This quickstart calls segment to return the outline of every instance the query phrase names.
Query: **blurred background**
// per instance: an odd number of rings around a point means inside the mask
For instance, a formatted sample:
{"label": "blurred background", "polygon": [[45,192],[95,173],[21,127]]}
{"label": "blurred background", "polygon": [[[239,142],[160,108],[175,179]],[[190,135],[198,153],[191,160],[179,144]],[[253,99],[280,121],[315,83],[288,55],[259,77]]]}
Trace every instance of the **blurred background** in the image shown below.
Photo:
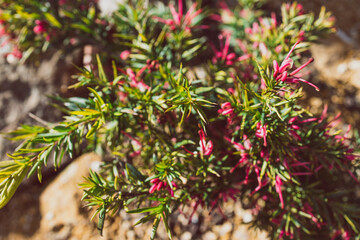
{"label": "blurred background", "polygon": [[[70,165],[63,171],[54,172],[51,166],[44,176],[43,184],[38,183],[37,179],[30,178],[22,185],[8,205],[0,211],[0,239],[131,239],[148,239],[151,231],[151,225],[131,227],[140,217],[130,216],[122,212],[113,219],[106,219],[104,237],[100,237],[96,229],[95,223],[90,221],[91,215],[80,202],[81,191],[73,182],[80,182],[83,175],[87,174],[89,168],[96,168],[100,158],[92,154],[83,156]],[[350,124],[356,129],[360,129],[360,0],[301,0],[305,10],[318,13],[322,5],[335,16],[337,33],[311,46],[311,53],[316,60],[310,66],[312,74],[310,80],[320,88],[320,92],[315,92],[310,86],[302,103],[314,114],[320,114],[327,103],[331,115],[342,112],[343,130]],[[51,100],[46,96],[57,94],[64,96],[70,95],[66,87],[74,80],[70,77],[78,72],[74,65],[83,66],[86,51],[82,49],[65,55],[51,51],[38,66],[19,64],[8,59],[0,57],[0,132],[6,132],[15,129],[19,124],[36,122],[40,119],[51,122],[61,120],[62,115],[50,106]],[[240,207],[239,203],[228,203],[223,210],[228,220],[216,212],[209,215],[200,209],[189,226],[186,218],[182,215],[173,216],[174,239],[240,239],[244,240],[265,239],[266,234],[252,230],[244,223],[251,221],[251,214]],[[0,158],[5,159],[7,153],[16,147],[0,136]],[[98,4],[104,14],[108,14],[120,0],[101,0]],[[271,0],[264,7],[271,11],[279,12],[280,6],[285,1]],[[159,230],[159,239],[166,239],[166,232]],[[0,54],[7,51],[1,44]],[[56,195],[59,201],[53,202]],[[214,0],[208,3],[214,5]]]}

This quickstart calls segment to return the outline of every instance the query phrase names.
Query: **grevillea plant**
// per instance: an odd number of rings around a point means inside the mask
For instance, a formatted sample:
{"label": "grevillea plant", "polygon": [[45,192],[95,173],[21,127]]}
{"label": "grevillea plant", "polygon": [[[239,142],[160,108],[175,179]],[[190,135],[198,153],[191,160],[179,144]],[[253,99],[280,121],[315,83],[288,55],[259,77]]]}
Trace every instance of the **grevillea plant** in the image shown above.
{"label": "grevillea plant", "polygon": [[18,1],[0,0],[0,36],[5,38],[1,46],[8,45],[9,50],[5,54],[9,62],[16,62],[20,60],[24,63],[29,57],[33,57],[32,62],[34,63],[37,57],[51,49],[60,49],[67,54],[86,45],[95,45],[105,53],[108,47],[116,48],[116,44],[113,44],[117,38],[113,36],[113,25],[99,15],[99,9],[97,5],[98,0],[58,0],[54,1],[44,0],[22,0]]}
{"label": "grevillea plant", "polygon": [[[119,52],[111,52],[112,64],[107,64],[98,56],[90,69],[85,69],[77,76],[78,82],[72,88],[88,88],[88,97],[57,98],[65,117],[63,122],[41,126],[24,125],[8,134],[10,139],[23,141],[10,156],[10,160],[0,162],[0,208],[7,203],[23,179],[36,173],[41,182],[42,168],[51,160],[57,169],[64,155],[74,156],[79,152],[94,151],[106,157],[99,172],[92,171],[81,186],[84,190],[83,200],[97,210],[94,216],[99,215],[98,228],[102,233],[105,217],[122,209],[129,213],[142,213],[146,215],[136,224],[153,221],[152,239],[156,238],[156,230],[162,220],[170,239],[172,235],[168,222],[170,215],[186,206],[192,208],[189,220],[199,207],[220,210],[226,201],[241,201],[243,207],[252,209],[254,226],[266,230],[272,239],[352,239],[360,237],[360,200],[354,192],[359,186],[358,168],[359,158],[347,132],[343,135],[335,129],[340,117],[328,117],[326,106],[321,116],[314,116],[298,103],[303,95],[303,86],[310,86],[309,90],[322,90],[305,78],[304,69],[314,60],[305,55],[309,43],[317,38],[321,32],[332,32],[332,18],[323,9],[316,20],[311,14],[305,14],[299,4],[283,5],[281,15],[270,14],[257,8],[262,1],[238,1],[243,10],[232,12],[223,1],[216,9],[203,9],[200,3],[179,1],[168,6],[159,3],[137,2],[121,6],[106,20],[115,26],[113,36],[119,38]],[[36,21],[38,33],[48,25]]]}

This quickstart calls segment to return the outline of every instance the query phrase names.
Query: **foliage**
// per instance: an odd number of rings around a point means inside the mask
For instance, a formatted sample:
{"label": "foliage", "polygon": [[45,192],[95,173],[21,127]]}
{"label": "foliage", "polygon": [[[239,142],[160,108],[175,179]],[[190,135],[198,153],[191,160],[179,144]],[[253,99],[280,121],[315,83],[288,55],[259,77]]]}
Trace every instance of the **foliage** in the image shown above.
{"label": "foliage", "polygon": [[99,10],[96,4],[97,0],[90,0],[86,1],[80,0],[71,1],[65,0],[56,1],[40,0],[22,0],[18,1],[0,0],[0,7],[1,12],[0,19],[2,26],[2,34],[7,37],[6,44],[12,45],[12,50],[5,55],[15,56],[23,62],[32,56],[47,52],[50,49],[61,49],[66,54],[87,44],[97,45],[104,52],[110,43],[112,47],[116,47],[112,34],[114,30],[112,25],[99,14]]}
{"label": "foliage", "polygon": [[[299,4],[284,4],[281,10],[281,20],[273,13],[269,14],[259,8],[264,1],[241,0],[233,12],[222,1],[217,9],[202,9],[200,3],[186,4],[182,1],[168,7],[159,3],[155,6],[143,1],[121,5],[111,16],[98,18],[95,5],[78,12],[72,8],[49,13],[43,6],[52,6],[53,1],[32,5],[25,1],[18,2],[6,1],[5,27],[19,37],[24,30],[28,36],[18,43],[21,49],[37,48],[47,42],[48,30],[41,37],[29,31],[34,23],[28,19],[46,19],[50,28],[60,28],[63,39],[72,37],[71,33],[75,27],[79,34],[94,44],[115,45],[112,51],[105,54],[113,60],[111,66],[98,56],[91,69],[83,69],[77,78],[78,82],[72,88],[88,88],[89,97],[57,98],[66,116],[62,122],[45,126],[23,126],[7,135],[12,140],[23,142],[9,157],[13,160],[0,162],[1,208],[7,203],[24,177],[37,173],[40,181],[42,169],[53,155],[55,169],[59,167],[64,154],[74,155],[78,152],[95,151],[107,157],[99,172],[91,172],[81,185],[84,190],[83,200],[99,214],[98,229],[102,232],[106,215],[124,209],[129,213],[148,213],[137,224],[153,220],[153,239],[161,219],[171,239],[171,232],[167,220],[172,213],[185,206],[193,206],[193,212],[200,206],[221,210],[222,204],[231,199],[241,201],[244,207],[252,208],[254,217],[253,226],[268,230],[272,239],[307,239],[339,237],[346,239],[359,236],[359,199],[353,195],[354,186],[359,186],[357,173],[359,158],[355,153],[347,133],[343,136],[334,127],[339,118],[329,119],[325,110],[321,116],[314,116],[298,103],[304,93],[302,85],[308,85],[319,91],[318,87],[303,79],[299,72],[314,60],[303,60],[309,44],[323,34],[332,31],[332,17],[323,9],[317,19],[311,14],[305,14]],[[111,25],[112,32],[107,40],[98,35],[97,21],[102,18]],[[212,41],[215,23],[221,32],[217,41]]]}

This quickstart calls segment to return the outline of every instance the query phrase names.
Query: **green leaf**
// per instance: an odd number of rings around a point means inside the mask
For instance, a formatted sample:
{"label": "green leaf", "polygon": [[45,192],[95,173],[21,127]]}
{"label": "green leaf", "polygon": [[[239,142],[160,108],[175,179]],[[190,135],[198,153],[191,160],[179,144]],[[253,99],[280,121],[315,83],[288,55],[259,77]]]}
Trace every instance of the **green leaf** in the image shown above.
{"label": "green leaf", "polygon": [[64,9],[62,9],[62,13],[69,18],[75,18],[75,15],[71,12],[67,11]]}
{"label": "green leaf", "polygon": [[37,161],[32,167],[27,176],[27,178],[28,178],[34,174],[35,172],[36,171],[37,171],[39,166],[42,164],[41,161]]}
{"label": "green leaf", "polygon": [[93,31],[88,27],[82,24],[76,23],[72,23],[70,26],[73,28],[81,30],[87,33],[90,33],[90,35]]}
{"label": "green leaf", "polygon": [[84,111],[71,111],[70,114],[73,115],[80,115],[85,116],[92,115],[96,115],[100,114],[100,112],[96,110],[92,109],[81,109]]}
{"label": "green leaf", "polygon": [[18,152],[22,154],[25,153],[33,153],[40,152],[48,148],[49,147],[44,147],[42,148],[37,148],[23,149],[19,149]]}
{"label": "green leaf", "polygon": [[7,184],[1,189],[0,200],[0,209],[4,207],[8,202],[11,198],[22,181],[26,175],[26,173],[29,168],[28,166],[22,166],[17,173],[13,175],[9,178],[6,181]]}
{"label": "green leaf", "polygon": [[344,218],[348,223],[354,231],[355,233],[359,233],[359,231],[355,225],[355,223],[350,219],[352,218],[349,218],[345,213],[344,216],[343,214]]}
{"label": "green leaf", "polygon": [[47,166],[47,162],[49,158],[50,153],[53,151],[55,145],[50,145],[47,150],[42,153],[39,157],[41,161],[42,161],[45,166]]}
{"label": "green leaf", "polygon": [[31,55],[34,51],[35,49],[35,47],[29,47],[23,54],[23,55],[19,63],[20,64],[24,64],[26,61]]}
{"label": "green leaf", "polygon": [[214,87],[199,87],[195,89],[194,93],[196,94],[200,94],[208,92],[214,89]]}
{"label": "green leaf", "polygon": [[89,87],[88,86],[88,90],[92,92],[97,100],[98,100],[101,106],[103,106],[104,105],[104,101],[103,100],[100,96],[97,91]]}
{"label": "green leaf", "polygon": [[96,15],[96,11],[95,6],[91,6],[88,11],[87,18],[88,19],[92,20],[93,19],[94,19]]}
{"label": "green leaf", "polygon": [[260,174],[260,182],[265,173],[268,165],[268,163],[266,160],[264,161],[263,162]]}
{"label": "green leaf", "polygon": [[272,85],[270,80],[267,75],[265,71],[260,64],[256,61],[256,63],[258,67],[258,69],[262,79],[265,81],[266,85],[268,88],[272,88]]}
{"label": "green leaf", "polygon": [[203,45],[201,42],[200,44],[196,45],[190,49],[187,50],[182,53],[182,58],[186,59],[187,60],[188,60],[194,57],[195,54],[196,56],[196,51],[200,49]]}
{"label": "green leaf", "polygon": [[180,142],[177,142],[174,146],[175,150],[176,149],[185,145],[190,144],[194,145],[195,143],[194,141],[190,140],[184,140]]}
{"label": "green leaf", "polygon": [[129,210],[126,212],[132,214],[134,213],[138,213],[153,212],[158,212],[162,209],[162,205],[160,203],[160,205],[152,207],[148,207],[131,210]]}
{"label": "green leaf", "polygon": [[100,121],[96,121],[89,130],[87,134],[86,133],[86,138],[90,138],[98,129],[100,125],[101,127],[101,125]]}
{"label": "green leaf", "polygon": [[99,231],[101,237],[103,235],[103,231],[105,219],[106,213],[106,208],[104,204],[101,208],[100,212],[99,213],[99,220],[97,226],[98,231]]}
{"label": "green leaf", "polygon": [[144,181],[146,178],[141,174],[142,173],[138,171],[137,168],[136,168],[132,165],[130,163],[126,163],[126,169],[129,174],[130,172],[130,175],[141,181]]}
{"label": "green leaf", "polygon": [[17,165],[15,161],[11,160],[8,160],[4,161],[0,161],[0,168],[4,168],[12,166]]}
{"label": "green leaf", "polygon": [[21,168],[19,167],[21,166],[16,164],[2,169],[0,171],[0,178],[4,179],[9,177],[9,175],[15,174],[13,173],[19,170],[17,169]]}
{"label": "green leaf", "polygon": [[68,134],[68,132],[48,132],[50,133],[46,133],[38,134],[36,137],[36,139],[40,139],[38,140],[45,139],[49,140],[54,139],[58,139],[58,138]]}
{"label": "green leaf", "polygon": [[156,212],[154,213],[149,214],[142,218],[133,225],[136,226],[137,226],[137,225],[145,223],[151,219],[155,217],[153,216],[157,216],[158,215]]}
{"label": "green leaf", "polygon": [[312,219],[312,216],[309,214],[302,211],[298,211],[298,214],[309,219]]}
{"label": "green leaf", "polygon": [[59,145],[60,156],[58,153],[57,156],[59,157],[55,158],[54,157],[54,161],[55,169],[60,167],[61,163],[65,153],[66,149],[64,147],[60,147]]}
{"label": "green leaf", "polygon": [[171,231],[168,224],[168,219],[166,213],[165,214],[163,210],[161,214],[163,218],[163,222],[167,233],[170,240],[172,239],[172,236]]}
{"label": "green leaf", "polygon": [[41,169],[42,169],[40,165],[37,167],[37,173],[38,179],[41,184],[42,181],[42,174]]}
{"label": "green leaf", "polygon": [[73,149],[74,151],[73,146],[73,144],[71,139],[69,135],[66,140],[68,141],[66,141],[67,145],[68,153],[70,157],[71,159],[73,155]]}
{"label": "green leaf", "polygon": [[221,95],[229,97],[227,96],[230,96],[230,93],[227,91],[221,88],[215,88],[215,92],[216,92]]}
{"label": "green leaf", "polygon": [[156,233],[161,219],[161,215],[159,214],[158,214],[154,221],[151,234],[151,238],[149,239],[153,240],[155,239]]}
{"label": "green leaf", "polygon": [[[103,68],[99,55],[96,55],[97,63],[98,67],[97,65],[98,68],[99,76],[102,83],[107,83],[108,81],[108,80]],[[103,105],[103,102],[102,103]]]}
{"label": "green leaf", "polygon": [[53,130],[57,132],[68,132],[72,129],[70,129],[64,126],[59,125],[59,126],[54,127]]}
{"label": "green leaf", "polygon": [[208,171],[213,174],[217,176],[217,177],[221,177],[220,176],[217,172],[210,168],[207,168],[207,172]]}
{"label": "green leaf", "polygon": [[44,13],[44,15],[51,25],[57,27],[57,28],[61,28],[62,26],[62,25],[54,16],[49,13]]}

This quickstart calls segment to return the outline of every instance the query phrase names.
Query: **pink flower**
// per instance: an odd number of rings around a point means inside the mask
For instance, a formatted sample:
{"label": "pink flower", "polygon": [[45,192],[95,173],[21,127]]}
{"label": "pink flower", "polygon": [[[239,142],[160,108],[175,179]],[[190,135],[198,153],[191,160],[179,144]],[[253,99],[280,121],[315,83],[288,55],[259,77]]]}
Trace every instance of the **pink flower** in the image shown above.
{"label": "pink flower", "polygon": [[256,22],[254,22],[252,26],[252,28],[251,32],[254,33],[258,33],[260,30],[261,32],[261,30],[258,23]]}
{"label": "pink flower", "polygon": [[[189,9],[185,16],[183,16],[183,2],[182,0],[178,0],[178,13],[175,9],[174,5],[170,4],[169,6],[173,19],[165,19],[158,17],[152,17],[155,19],[169,26],[170,26],[171,30],[173,31],[177,29],[183,29],[188,32],[190,32],[191,28],[193,28],[192,23],[193,19],[197,16],[202,12],[202,9],[197,10],[195,11],[197,4],[198,3],[194,3]],[[200,26],[201,28],[205,28],[207,26]]]}
{"label": "pink flower", "polygon": [[218,14],[212,13],[214,14],[212,14],[208,17],[213,20],[218,22],[222,22],[222,19],[220,15]]}
{"label": "pink flower", "polygon": [[273,12],[271,14],[271,24],[273,28],[276,28],[277,24],[276,14]]}
{"label": "pink flower", "polygon": [[331,239],[332,240],[338,239],[339,235],[343,240],[350,240],[351,238],[349,231],[339,230],[337,231],[336,231]]}
{"label": "pink flower", "polygon": [[235,94],[235,90],[232,88],[228,88],[227,91],[231,94]]}
{"label": "pink flower", "polygon": [[267,144],[266,136],[267,134],[266,129],[266,125],[267,124],[263,125],[259,122],[258,121],[257,128],[257,129],[255,133],[255,136],[259,138],[263,138],[264,142],[264,145],[266,148]]}
{"label": "pink flower", "polygon": [[[241,49],[245,54],[239,57],[238,58],[234,52],[229,52],[229,49],[231,37],[231,33],[227,32],[225,32],[218,36],[218,37],[220,41],[220,47],[219,51],[213,44],[210,44],[210,46],[213,50],[214,54],[214,56],[212,59],[212,63],[214,64],[221,63],[229,66],[234,64],[234,63],[243,61],[249,59],[251,56],[251,54],[248,54],[245,45],[238,39],[236,40],[239,45]],[[225,38],[225,42],[224,44],[222,40]]]}
{"label": "pink flower", "polygon": [[246,176],[244,182],[247,183],[248,176],[252,167],[254,167],[251,165],[253,164],[248,161],[249,157],[249,155],[246,150],[250,150],[252,147],[251,141],[250,141],[246,135],[243,135],[243,145],[239,143],[233,141],[229,138],[228,137],[224,137],[225,140],[233,144],[233,146],[236,150],[240,152],[240,155],[241,157],[237,164],[230,170],[230,173],[234,172],[237,167],[241,164],[243,163],[243,164],[247,165],[246,172]]}
{"label": "pink flower", "polygon": [[[220,63],[225,63],[225,65],[233,65],[236,60],[236,54],[234,53],[229,53],[229,47],[230,43],[231,35],[230,33],[224,33],[218,36],[218,37],[220,41],[220,50],[217,50],[214,45],[211,44],[210,47],[211,46],[213,50],[215,55],[214,56],[212,59],[213,64]],[[222,41],[225,37],[225,41],[224,46],[222,42]]]}
{"label": "pink flower", "polygon": [[313,209],[308,202],[306,202],[304,203],[303,204],[304,207],[303,207],[302,211],[310,215],[311,216],[311,220],[315,223],[318,228],[320,229],[322,225],[326,224],[324,223],[319,222],[319,221],[315,216],[313,213]]}
{"label": "pink flower", "polygon": [[221,105],[221,109],[218,110],[218,113],[222,115],[230,115],[232,114],[234,110],[231,106],[231,103],[230,102],[226,102]]}
{"label": "pink flower", "polygon": [[22,57],[22,52],[16,47],[12,49],[12,53],[11,51],[8,55],[7,53],[6,59],[8,63],[13,64],[18,63],[18,62]]}
{"label": "pink flower", "polygon": [[281,189],[282,183],[282,181],[280,177],[278,176],[276,176],[275,179],[275,189],[276,191],[279,195],[280,200],[281,204],[281,208],[284,208],[284,203]]}
{"label": "pink flower", "polygon": [[296,75],[296,74],[309,64],[315,59],[311,58],[307,61],[307,62],[290,73],[287,72],[293,67],[293,60],[289,58],[291,53],[292,53],[295,48],[299,43],[299,41],[294,44],[294,45],[290,50],[286,57],[285,58],[282,62],[280,66],[278,64],[274,59],[273,63],[273,67],[274,71],[273,76],[276,80],[276,81],[280,81],[290,83],[294,83],[303,82],[313,87],[319,92],[319,88],[313,84],[303,79]]}
{"label": "pink flower", "polygon": [[42,20],[35,20],[35,22],[36,26],[33,29],[33,30],[35,34],[40,34],[46,32],[47,22]]}
{"label": "pink flower", "polygon": [[200,136],[200,153],[205,156],[206,156],[210,155],[213,149],[213,144],[211,140],[209,140],[206,144],[205,135],[205,134],[203,130],[202,129],[198,132]]}
{"label": "pink flower", "polygon": [[[171,183],[173,187],[170,187],[170,185],[167,186],[167,189],[171,196],[174,197],[174,189],[178,188],[177,187],[176,183],[172,181],[171,182]],[[165,181],[165,185],[166,187],[166,183]]]}
{"label": "pink flower", "polygon": [[142,92],[144,92],[150,89],[150,87],[146,84],[140,78],[140,80],[138,79],[142,72],[141,73],[141,69],[137,74],[134,73],[132,69],[128,68],[127,70],[126,68],[126,73],[130,79],[131,80],[130,85],[131,87],[139,89]]}
{"label": "pink flower", "polygon": [[271,57],[271,53],[268,49],[266,45],[262,42],[260,42],[259,45],[259,49],[261,53],[261,54],[264,58],[269,59]]}
{"label": "pink flower", "polygon": [[303,15],[304,13],[303,5],[301,4],[297,4],[296,8],[299,12],[298,11],[298,15]]}
{"label": "pink flower", "polygon": [[0,26],[0,37],[2,37],[6,35],[6,30],[4,26]]}
{"label": "pink flower", "polygon": [[150,188],[149,191],[150,194],[154,192],[157,188],[157,184],[154,183]]}
{"label": "pink flower", "polygon": [[290,3],[286,3],[285,7],[287,11],[290,11],[291,8],[294,8],[295,10],[302,11],[303,9],[302,5],[301,4],[293,3],[290,5]]}
{"label": "pink flower", "polygon": [[258,19],[262,28],[269,29],[271,29],[272,26],[271,26],[269,21],[265,20],[263,19],[265,18],[259,17]]}
{"label": "pink flower", "polygon": [[262,148],[260,152],[260,156],[261,158],[265,158],[266,161],[269,161],[270,157],[267,149],[266,148]]}
{"label": "pink flower", "polygon": [[231,16],[231,17],[235,15],[233,13],[228,6],[225,1],[219,1],[219,7],[222,8],[220,9],[224,11],[227,16]]}
{"label": "pink flower", "polygon": [[128,95],[128,93],[124,92],[120,90],[120,91],[117,92],[119,99],[121,102],[125,102],[126,99]]}
{"label": "pink flower", "polygon": [[233,188],[229,188],[224,191],[219,193],[219,198],[222,198],[223,202],[227,202],[228,200],[228,198],[230,198],[234,201],[236,201],[236,194],[240,192],[240,190]]}
{"label": "pink flower", "polygon": [[120,53],[120,57],[122,60],[126,60],[129,56],[131,52],[128,50],[126,50]]}
{"label": "pink flower", "polygon": [[[200,138],[200,143],[199,141],[200,148],[200,152],[201,156],[206,156],[210,155],[213,149],[213,144],[211,140],[210,140],[207,142],[206,143],[205,135],[204,131],[202,129],[198,131]],[[198,154],[196,152],[192,152],[187,149],[183,146],[182,147],[184,150],[192,155]]]}
{"label": "pink flower", "polygon": [[177,188],[177,185],[172,180],[171,183],[172,187],[168,186],[169,185],[165,182],[167,181],[162,181],[158,178],[155,178],[150,181],[150,183],[154,184],[150,187],[149,192],[150,194],[156,191],[159,191],[164,188],[169,192],[172,197],[174,196],[174,188]]}
{"label": "pink flower", "polygon": [[140,155],[141,153],[142,145],[140,141],[136,139],[132,136],[124,131],[120,131],[123,132],[121,133],[128,137],[131,141],[130,141],[135,151],[130,154],[130,157],[134,157]]}
{"label": "pink flower", "polygon": [[295,140],[296,138],[296,141],[301,141],[301,139],[300,135],[298,135],[296,131],[292,130],[290,130],[289,133]]}
{"label": "pink flower", "polygon": [[[229,138],[228,137],[224,137],[224,139],[233,144],[233,147],[238,151],[242,153],[245,153],[245,150],[249,150],[251,147],[251,142],[246,144],[246,146],[249,148],[245,148],[244,145],[241,144],[233,141]],[[244,141],[248,140],[246,135],[244,135]]]}
{"label": "pink flower", "polygon": [[44,32],[45,32],[45,28],[41,26],[38,25],[34,27],[33,30],[35,34],[40,34]]}
{"label": "pink flower", "polygon": [[304,41],[305,39],[305,35],[304,37],[305,33],[302,29],[299,33],[298,37],[299,41]]}
{"label": "pink flower", "polygon": [[282,50],[282,45],[279,45],[275,47],[275,51],[276,53],[280,53]]}
{"label": "pink flower", "polygon": [[163,183],[159,178],[155,178],[150,181],[153,185],[150,187],[149,192],[149,193],[153,193],[155,190],[158,191],[160,190],[163,184]]}
{"label": "pink flower", "polygon": [[76,45],[79,41],[79,39],[74,37],[69,39],[69,43],[72,45]]}
{"label": "pink flower", "polygon": [[247,135],[244,134],[243,136],[244,146],[246,150],[250,150],[252,147],[251,141],[250,140],[247,136]]}
{"label": "pink flower", "polygon": [[[247,163],[247,162],[249,158],[249,154],[245,153],[242,153],[241,156],[240,160],[238,162],[230,171],[230,173],[233,173],[238,166],[243,163]],[[246,184],[247,182],[248,176],[250,171],[250,167],[247,167],[245,181]]]}
{"label": "pink flower", "polygon": [[192,219],[194,215],[195,214],[198,207],[200,206],[204,207],[205,204],[203,199],[198,195],[199,196],[192,196],[191,199],[196,201],[192,204],[193,210],[190,215],[189,220],[189,225],[192,221]]}
{"label": "pink flower", "polygon": [[11,54],[18,59],[21,59],[22,57],[22,53],[19,49],[15,47],[12,51],[12,53]]}

